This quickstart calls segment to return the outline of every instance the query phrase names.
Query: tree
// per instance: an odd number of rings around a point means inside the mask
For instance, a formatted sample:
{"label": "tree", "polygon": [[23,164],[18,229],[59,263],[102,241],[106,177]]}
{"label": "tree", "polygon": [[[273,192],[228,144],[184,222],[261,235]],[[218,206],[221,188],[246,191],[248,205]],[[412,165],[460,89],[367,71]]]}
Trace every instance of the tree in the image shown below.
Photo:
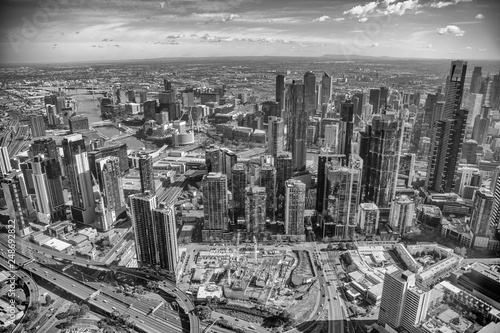
{"label": "tree", "polygon": [[465,247],[461,247],[460,250],[460,255],[466,257],[467,255],[467,248]]}
{"label": "tree", "polygon": [[138,285],[140,286],[137,286],[136,291],[137,293],[142,294],[144,293],[144,287],[142,285]]}
{"label": "tree", "polygon": [[47,305],[51,304],[51,300],[52,300],[50,296],[51,295],[46,295],[45,299],[46,305]]}
{"label": "tree", "polygon": [[75,303],[74,303],[70,305],[68,310],[68,314],[71,315],[75,315],[79,313],[80,311],[80,307]]}
{"label": "tree", "polygon": [[205,320],[210,318],[212,313],[212,309],[210,308],[211,307],[198,305],[194,310],[195,315],[197,315],[201,320]]}
{"label": "tree", "polygon": [[90,311],[89,306],[87,304],[83,304],[80,308],[79,315],[81,317],[85,317]]}

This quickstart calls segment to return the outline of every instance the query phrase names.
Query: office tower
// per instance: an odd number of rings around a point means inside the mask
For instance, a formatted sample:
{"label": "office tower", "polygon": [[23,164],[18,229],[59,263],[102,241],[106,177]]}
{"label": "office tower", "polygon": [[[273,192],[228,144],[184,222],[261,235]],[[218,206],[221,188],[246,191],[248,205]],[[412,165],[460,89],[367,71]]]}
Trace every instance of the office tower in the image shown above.
{"label": "office tower", "polygon": [[323,214],[325,219],[325,223],[330,222],[333,235],[341,239],[347,239],[353,236],[358,220],[358,214],[361,185],[361,170],[352,168],[342,167],[331,163],[327,165],[326,173],[328,181],[328,187],[325,188],[325,196],[327,200],[326,206],[323,207]]}
{"label": "office tower", "polygon": [[138,160],[138,166],[140,178],[141,188],[141,192],[149,191],[150,193],[155,194],[156,192],[156,188],[154,179],[153,164],[153,160],[151,156],[147,154],[142,154]]}
{"label": "office tower", "polygon": [[145,120],[155,120],[156,114],[157,105],[157,101],[155,100],[151,100],[147,101],[144,101],[143,104],[143,111]]}
{"label": "office tower", "polygon": [[160,203],[157,208],[153,210],[153,222],[157,252],[157,260],[159,268],[171,273],[175,277],[179,260],[179,252],[177,238],[177,232],[175,216],[175,210],[173,204]]}
{"label": "office tower", "polygon": [[27,219],[27,212],[28,210],[26,202],[27,193],[23,175],[22,173],[16,170],[12,170],[7,174],[1,175],[0,180],[2,190],[7,206],[7,210],[10,220],[14,221],[15,233],[18,236],[24,236],[28,234],[30,228]]}
{"label": "office tower", "polygon": [[81,134],[73,134],[63,138],[62,143],[64,154],[64,164],[70,187],[72,204],[71,209],[73,220],[85,224],[91,224],[94,222],[95,204],[91,176],[85,144]]}
{"label": "office tower", "polygon": [[490,102],[491,107],[497,111],[500,107],[500,72],[498,75],[494,75],[491,87]]}
{"label": "office tower", "polygon": [[105,214],[101,220],[102,222],[98,227],[102,230],[109,230],[119,215],[125,211],[125,201],[120,166],[120,161],[118,157],[112,156],[107,156],[109,157],[100,158],[95,161],[97,179],[105,210]]}
{"label": "office tower", "polygon": [[426,319],[431,295],[430,290],[426,288],[418,286],[410,286],[407,290],[405,297],[404,305],[403,318],[402,316],[401,326],[409,332],[416,332],[421,330],[417,327],[422,321]]}
{"label": "office tower", "polygon": [[359,233],[363,234],[367,236],[372,236],[376,234],[378,229],[380,212],[378,208],[375,204],[371,203],[361,203],[359,209],[358,229]]}
{"label": "office tower", "polygon": [[481,187],[481,174],[478,168],[463,167],[458,169],[457,176],[457,184],[460,184],[455,188],[455,192],[459,195],[463,197],[466,186],[470,186]]}
{"label": "office tower", "polygon": [[243,216],[245,211],[244,207],[245,199],[245,189],[247,185],[247,169],[245,164],[241,163],[238,163],[233,166],[231,175],[232,181],[233,212],[233,218],[232,222],[235,224],[238,218]]}
{"label": "office tower", "polygon": [[364,202],[374,202],[381,209],[388,209],[395,195],[395,190],[397,183],[400,157],[401,153],[402,127],[402,121],[398,117],[393,115],[378,114],[373,116],[372,123],[366,127],[366,133],[362,133],[360,144],[360,155],[364,162]]}
{"label": "office tower", "polygon": [[252,236],[257,236],[263,229],[265,225],[266,221],[266,204],[267,196],[265,187],[251,186],[246,187],[245,203],[244,207],[245,211],[246,231]]}
{"label": "office tower", "polygon": [[316,75],[312,72],[309,71],[304,74],[304,88],[303,97],[304,109],[307,116],[313,116],[316,111]]}
{"label": "office tower", "polygon": [[285,76],[282,74],[278,74],[276,77],[276,97],[275,99],[278,104],[279,102],[279,110],[284,110],[285,106]]}
{"label": "office tower", "polygon": [[269,123],[269,118],[272,117],[282,117],[283,113],[278,102],[270,101],[266,101],[262,103],[262,109],[263,121],[264,125]]}
{"label": "office tower", "polygon": [[400,156],[400,160],[398,174],[398,181],[403,181],[404,185],[404,186],[408,188],[412,186],[412,185],[414,174],[416,155],[407,153]]}
{"label": "office tower", "polygon": [[222,158],[220,149],[217,147],[213,147],[213,146],[205,150],[206,169],[207,168],[207,173],[214,172],[222,172]]}
{"label": "office tower", "polygon": [[433,127],[436,121],[441,120],[442,116],[444,111],[445,103],[444,101],[439,101],[434,104],[433,114],[432,112],[431,117],[431,121],[430,123],[432,129],[432,125]]}
{"label": "office tower", "polygon": [[293,172],[292,157],[290,152],[284,152],[279,154],[275,161],[276,173],[276,180],[277,218],[278,220],[283,221],[284,217],[285,205],[285,187],[286,181],[292,178]]}
{"label": "office tower", "polygon": [[10,158],[7,147],[0,147],[0,169],[1,175],[8,173],[12,170],[11,164],[10,162]]}
{"label": "office tower", "polygon": [[323,146],[327,149],[335,153],[338,152],[338,137],[339,129],[338,124],[331,124],[325,126],[325,135],[323,143]]}
{"label": "office tower", "polygon": [[83,115],[76,115],[70,118],[69,119],[70,133],[72,134],[80,132],[89,130],[89,124],[88,117],[87,117]]}
{"label": "office tower", "polygon": [[128,161],[127,144],[123,143],[117,143],[102,147],[98,147],[88,153],[89,163],[90,168],[94,176],[97,177],[96,172],[96,161],[101,158],[109,157],[113,156],[118,158],[121,175],[122,174],[126,173],[130,167]]}
{"label": "office tower", "polygon": [[30,121],[30,125],[31,133],[33,138],[45,136],[46,134],[45,124],[43,115],[31,115],[29,119]]}
{"label": "office tower", "polygon": [[320,121],[320,127],[319,134],[319,138],[324,138],[325,136],[325,130],[327,125],[331,125],[335,124],[338,125],[339,123],[339,119],[329,118],[322,118]]}
{"label": "office tower", "polygon": [[325,191],[329,186],[327,174],[327,165],[334,165],[339,167],[343,166],[347,166],[347,160],[345,155],[341,154],[320,154],[318,157],[318,164],[317,171],[318,169],[317,180],[316,203],[316,209],[319,214],[323,214],[323,210],[327,203],[328,193],[325,197]]}
{"label": "office tower", "polygon": [[480,87],[481,89],[482,73],[482,67],[474,67],[471,79],[470,87],[469,92],[472,93],[479,93]]}
{"label": "office tower", "polygon": [[492,178],[490,188],[493,193],[494,198],[493,199],[493,204],[489,221],[489,226],[494,229],[498,229],[500,220],[500,166],[496,167],[496,168]]}
{"label": "office tower", "polygon": [[157,232],[154,227],[153,220],[153,211],[157,206],[156,196],[147,192],[131,195],[129,198],[130,202],[131,216],[135,239],[136,254],[139,267],[149,265],[154,267],[158,264],[157,257],[157,251],[155,239]]}
{"label": "office tower", "polygon": [[469,139],[463,143],[462,155],[461,159],[463,160],[465,159],[467,164],[476,164],[477,162],[477,152],[478,144],[475,140]]}
{"label": "office tower", "polygon": [[373,109],[372,110],[372,114],[378,114],[380,109],[380,101],[381,93],[380,89],[376,88],[372,89],[370,89],[369,98],[369,104],[372,105]]}
{"label": "office tower", "polygon": [[470,126],[470,124],[475,124],[477,117],[481,118],[481,113],[482,107],[481,103],[482,99],[482,94],[470,93],[465,95],[464,108],[469,110],[469,113],[467,122]]}
{"label": "office tower", "polygon": [[488,76],[483,82],[483,86],[481,90],[483,97],[481,104],[481,105],[490,106],[491,108],[491,101],[492,83],[493,83],[490,77]]}
{"label": "office tower", "polygon": [[[237,155],[233,152],[230,150],[226,148],[222,148],[221,150],[222,152],[222,156],[223,168],[222,172],[227,175],[231,175],[232,170],[233,166],[237,163]],[[231,184],[230,179],[232,177],[228,177],[229,184]]]}
{"label": "office tower", "polygon": [[203,196],[204,218],[204,229],[209,231],[209,237],[212,233],[212,231],[216,231],[216,234],[229,230],[227,186],[227,176],[220,173],[209,173],[203,177]]}
{"label": "office tower", "polygon": [[275,117],[273,116],[268,118],[268,152],[271,156],[276,157],[284,150],[284,120],[280,117]]}
{"label": "office tower", "polygon": [[30,147],[28,152],[30,159],[37,155],[42,154],[47,158],[52,159],[59,159],[59,154],[56,146],[56,142],[51,138],[42,138],[34,140]]}
{"label": "office tower", "polygon": [[355,93],[353,97],[353,99],[356,98],[357,100],[357,104],[355,105],[354,112],[354,124],[357,125],[359,125],[358,124],[362,118],[363,111],[363,107],[365,104],[365,95],[362,93]]}
{"label": "office tower", "polygon": [[354,123],[353,124],[354,109],[354,105],[349,99],[345,102],[341,103],[340,118],[339,148],[338,150],[340,154],[346,155],[346,159],[348,162],[351,152],[351,144],[352,140]]}
{"label": "office tower", "polygon": [[306,146],[309,147],[315,143],[316,131],[316,126],[312,125],[308,125],[306,129]]}
{"label": "office tower", "polygon": [[391,273],[387,272],[385,275],[380,306],[378,321],[382,326],[387,325],[394,329],[400,327],[402,322],[404,311],[404,305],[407,292],[409,288],[415,286],[415,274],[409,271],[402,271],[399,269]]}
{"label": "office tower", "polygon": [[438,95],[429,93],[427,96],[424,107],[424,123],[431,124],[431,126],[434,125],[433,121],[439,120],[441,119],[434,116],[434,111],[435,105],[438,101]]}
{"label": "office tower", "polygon": [[379,110],[386,107],[387,102],[388,104],[389,92],[389,88],[387,87],[380,87],[380,95]]}
{"label": "office tower", "polygon": [[367,123],[370,118],[371,119],[372,114],[374,113],[373,110],[373,106],[370,104],[366,104],[362,106],[362,110],[361,117],[363,124],[363,128]]}
{"label": "office tower", "polygon": [[263,164],[262,167],[260,177],[260,186],[265,188],[267,194],[266,201],[266,217],[271,221],[275,221],[275,213],[277,208],[276,173],[276,169],[273,165],[269,164]]}
{"label": "office tower", "polygon": [[47,224],[65,217],[65,210],[63,192],[61,167],[58,160],[44,157],[44,155],[37,155],[30,161],[32,169],[32,177],[36,198],[36,208],[38,221]]}
{"label": "office tower", "polygon": [[445,98],[445,104],[442,117],[435,125],[432,141],[431,156],[428,168],[426,182],[426,188],[441,192],[448,193],[452,191],[455,185],[455,178],[464,138],[468,110],[460,109],[467,66],[467,62],[459,61],[453,61],[451,67],[447,92]]}
{"label": "office tower", "polygon": [[321,97],[320,102],[321,105],[329,103],[331,98],[332,88],[332,79],[330,75],[328,73],[324,72],[321,81]]}
{"label": "office tower", "polygon": [[492,212],[494,205],[494,196],[489,189],[481,188],[476,191],[474,197],[473,211],[472,212],[470,222],[470,229],[474,236],[473,246],[478,246],[480,248],[481,238],[489,238],[495,236],[495,231],[494,227],[490,226],[490,216],[492,216]]}
{"label": "office tower", "polygon": [[395,198],[391,203],[389,218],[389,224],[394,231],[400,233],[398,234],[403,234],[409,231],[413,224],[414,217],[415,213],[415,203],[410,198],[405,195],[403,195]]}
{"label": "office tower", "polygon": [[481,109],[481,113],[476,116],[474,120],[474,123],[472,135],[472,139],[476,141],[479,145],[483,145],[487,139],[488,133],[489,128],[491,123],[491,119],[489,118],[490,108],[489,106],[483,105]]}
{"label": "office tower", "polygon": [[287,139],[288,151],[291,151],[293,162],[293,172],[300,172],[305,171],[306,165],[306,156],[307,152],[306,147],[306,129],[308,125],[308,115],[305,109],[304,97],[305,85],[294,81],[289,88],[289,107],[290,113],[287,129]]}
{"label": "office tower", "polygon": [[305,235],[304,219],[305,203],[306,187],[304,183],[298,180],[290,179],[285,182],[285,217],[284,221],[285,230],[285,234],[290,235]]}

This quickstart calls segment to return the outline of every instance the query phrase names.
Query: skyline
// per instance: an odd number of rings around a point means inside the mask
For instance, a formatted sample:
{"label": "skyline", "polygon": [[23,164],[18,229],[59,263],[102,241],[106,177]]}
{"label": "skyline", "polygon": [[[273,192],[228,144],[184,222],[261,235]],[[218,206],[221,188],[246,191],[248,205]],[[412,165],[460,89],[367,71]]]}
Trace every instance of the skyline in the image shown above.
{"label": "skyline", "polygon": [[19,1],[7,0],[2,10],[1,45],[0,59],[2,64],[122,60],[192,57],[257,56],[276,56],[319,57],[326,54],[382,57],[436,59],[464,58],[478,60],[500,60],[500,36],[499,32],[500,4],[494,0],[452,0],[448,1],[408,0],[358,1],[354,2],[318,0],[312,1],[283,0],[269,1],[218,0],[212,1],[150,1],[116,0],[110,1],[92,0],[87,3],[79,0],[48,0],[40,2],[29,0]]}

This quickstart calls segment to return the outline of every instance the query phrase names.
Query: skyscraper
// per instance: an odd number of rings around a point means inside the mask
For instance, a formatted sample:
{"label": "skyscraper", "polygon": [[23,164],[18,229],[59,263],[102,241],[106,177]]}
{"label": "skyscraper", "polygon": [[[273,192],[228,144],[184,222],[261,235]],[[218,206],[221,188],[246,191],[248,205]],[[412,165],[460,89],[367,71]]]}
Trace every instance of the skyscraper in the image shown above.
{"label": "skyscraper", "polygon": [[103,147],[99,147],[92,151],[88,152],[89,162],[90,168],[95,177],[96,175],[96,160],[107,157],[112,156],[117,157],[119,161],[119,165],[121,174],[123,174],[129,170],[129,166],[127,154],[127,144],[123,143],[115,143],[117,144],[108,145]]}
{"label": "skyscraper", "polygon": [[268,117],[268,152],[271,156],[276,157],[284,150],[284,123],[282,117]]}
{"label": "skyscraper", "polygon": [[395,195],[395,188],[397,183],[399,166],[399,161],[401,153],[402,128],[403,122],[398,116],[382,114],[378,114],[373,116],[371,125],[366,126],[366,133],[363,133],[360,145],[360,155],[364,162],[364,201],[375,203],[379,209],[389,209],[390,203]]}
{"label": "skyscraper", "polygon": [[344,154],[346,156],[346,160],[348,161],[351,153],[351,144],[352,140],[354,123],[353,124],[354,108],[354,104],[349,100],[341,103],[340,118],[339,148],[338,150],[340,154]]}
{"label": "skyscraper", "polygon": [[32,175],[36,198],[36,205],[37,217],[39,221],[47,224],[65,217],[65,212],[62,181],[61,174],[61,168],[59,162],[55,159],[51,159],[47,158],[43,155],[38,155],[28,162],[32,164]]}
{"label": "skyscraper", "polygon": [[28,153],[30,158],[32,158],[42,153],[46,158],[59,160],[59,154],[57,149],[55,140],[53,138],[49,138],[45,137],[45,138],[36,139],[30,146]]}
{"label": "skyscraper", "polygon": [[371,203],[361,203],[359,208],[358,231],[362,234],[368,236],[372,236],[376,234],[378,230],[380,213],[378,208],[375,204]]}
{"label": "skyscraper", "polygon": [[66,173],[68,178],[70,187],[72,204],[71,209],[73,219],[84,224],[91,224],[94,222],[95,208],[95,203],[91,176],[85,144],[81,134],[73,134],[63,138],[62,144],[64,152],[64,165],[67,171]]}
{"label": "skyscraper", "polygon": [[399,269],[391,273],[387,272],[385,275],[378,321],[383,326],[388,325],[392,328],[395,329],[401,326],[404,312],[404,305],[407,292],[410,287],[415,285],[415,275],[409,271],[402,271]]}
{"label": "skyscraper", "polygon": [[285,230],[285,234],[290,235],[304,235],[305,232],[304,221],[305,201],[306,187],[304,183],[298,180],[290,179],[285,182],[285,217],[284,222]]}
{"label": "skyscraper", "polygon": [[206,149],[205,154],[205,158],[207,171],[208,173],[213,172],[222,172],[222,158],[220,148],[218,147],[210,146],[212,147]]}
{"label": "skyscraper", "polygon": [[251,186],[246,187],[245,204],[245,213],[246,229],[249,234],[253,236],[257,236],[261,232],[265,225],[266,219],[266,204],[267,196],[265,187]]}
{"label": "skyscraper", "polygon": [[494,205],[494,196],[489,189],[481,188],[475,191],[473,209],[470,221],[470,229],[474,236],[473,245],[475,247],[487,247],[487,241],[483,240],[494,236],[496,231],[495,226],[490,225],[490,219]]}
{"label": "skyscraper", "polygon": [[381,92],[380,89],[376,88],[372,89],[370,89],[369,98],[369,105],[370,103],[373,107],[372,111],[374,115],[379,113],[380,105]]}
{"label": "skyscraper", "polygon": [[316,209],[319,214],[323,214],[323,210],[327,203],[328,194],[325,195],[325,191],[329,186],[327,174],[327,166],[332,164],[339,167],[343,166],[347,166],[347,161],[345,155],[341,154],[322,154],[318,156],[318,171],[317,180],[316,203]]}
{"label": "skyscraper", "polygon": [[33,138],[45,136],[46,134],[44,119],[43,115],[33,115],[29,117],[30,121],[30,125],[32,136]]}
{"label": "skyscraper", "polygon": [[389,218],[389,224],[394,229],[392,230],[401,234],[405,233],[409,231],[413,224],[413,220],[415,213],[415,205],[413,201],[408,196],[403,195],[395,198],[391,203]]}
{"label": "skyscraper", "polygon": [[386,107],[387,102],[388,104],[389,92],[389,88],[387,87],[380,87],[380,95],[379,110]]}
{"label": "skyscraper", "polygon": [[147,154],[142,154],[139,158],[138,162],[140,179],[141,187],[141,192],[149,191],[150,193],[155,194],[156,188],[154,178],[153,165],[153,161],[151,156]]}
{"label": "skyscraper", "polygon": [[155,195],[146,191],[146,192],[129,196],[131,211],[132,224],[134,231],[137,260],[139,264],[139,267],[149,265],[153,267],[158,266],[156,242],[155,241],[157,230],[155,230],[153,222],[153,211],[156,207],[157,204]]}
{"label": "skyscraper", "polygon": [[203,197],[204,219],[204,229],[206,230],[222,232],[229,230],[228,215],[227,181],[226,175],[219,173],[209,173],[203,177]]}
{"label": "skyscraper", "polygon": [[472,93],[479,93],[480,87],[481,89],[482,73],[482,67],[474,67],[471,79],[470,87],[469,92]]}
{"label": "skyscraper", "polygon": [[14,221],[15,227],[15,234],[18,236],[26,236],[29,232],[29,227],[27,219],[27,208],[26,201],[27,193],[23,175],[22,173],[16,170],[12,170],[10,173],[2,175],[0,178],[0,183],[7,206],[7,210],[10,220]]}
{"label": "skyscraper", "polygon": [[232,183],[233,211],[232,223],[236,223],[238,219],[244,216],[245,212],[245,189],[247,185],[247,169],[245,164],[241,163],[236,163],[233,167],[231,175]]}
{"label": "skyscraper", "polygon": [[160,203],[158,207],[153,210],[153,223],[156,237],[157,257],[157,261],[159,264],[159,268],[171,273],[174,277],[177,269],[177,265],[179,261],[179,254],[177,238],[177,232],[175,216],[175,212],[173,204]]}
{"label": "skyscraper", "polygon": [[267,193],[266,202],[266,217],[270,219],[271,221],[275,221],[275,216],[277,205],[276,177],[276,169],[273,165],[269,164],[263,164],[262,166],[260,178],[260,186],[265,188]]}
{"label": "skyscraper", "polygon": [[325,190],[325,197],[327,197],[327,204],[323,208],[323,212],[325,224],[329,223],[335,237],[342,239],[346,239],[353,236],[358,220],[358,215],[361,185],[361,170],[352,168],[340,167],[330,162],[326,170],[328,182],[328,186]]}
{"label": "skyscraper", "polygon": [[332,88],[332,79],[330,75],[328,73],[324,72],[321,81],[321,105],[326,104],[328,104],[331,98]]}
{"label": "skyscraper", "polygon": [[280,111],[284,110],[285,106],[285,76],[282,74],[278,74],[276,77],[276,100],[279,104],[279,109]]}
{"label": "skyscraper", "polygon": [[284,217],[285,205],[285,189],[286,181],[292,178],[293,173],[292,158],[291,153],[287,152],[282,152],[284,153],[279,154],[275,161],[276,171],[276,190],[277,220],[283,221]]}
{"label": "skyscraper", "polygon": [[294,81],[290,88],[290,98],[289,103],[290,115],[287,128],[287,139],[288,151],[291,151],[293,162],[293,172],[300,172],[305,171],[306,165],[306,131],[308,124],[308,117],[304,104],[304,83],[299,83]]}
{"label": "skyscraper", "polygon": [[325,126],[325,132],[323,144],[324,147],[333,152],[336,153],[338,152],[338,138],[339,128],[338,124],[330,124]]}
{"label": "skyscraper", "polygon": [[125,211],[125,201],[120,166],[120,161],[118,157],[112,156],[97,159],[95,163],[97,178],[99,185],[100,192],[102,195],[103,205],[105,209],[103,217],[100,224],[98,222],[98,227],[102,230],[108,230],[115,221],[119,215]]}
{"label": "skyscraper", "polygon": [[316,75],[312,72],[309,71],[304,74],[304,90],[303,94],[304,102],[304,109],[307,116],[313,116],[316,111]]}

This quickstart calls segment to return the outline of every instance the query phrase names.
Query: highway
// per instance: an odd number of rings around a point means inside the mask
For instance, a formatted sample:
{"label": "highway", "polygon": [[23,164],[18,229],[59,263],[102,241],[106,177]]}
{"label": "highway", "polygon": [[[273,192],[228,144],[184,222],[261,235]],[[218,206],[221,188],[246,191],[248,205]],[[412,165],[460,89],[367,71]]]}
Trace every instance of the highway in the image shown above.
{"label": "highway", "polygon": [[[31,262],[22,269],[29,271],[32,274],[49,281],[57,287],[83,300],[87,300],[90,305],[98,308],[104,312],[110,314],[116,311],[122,314],[126,313],[130,315],[130,319],[133,323],[135,327],[144,332],[150,333],[157,332],[161,333],[166,332],[183,332],[182,328],[172,323],[163,321],[151,316],[147,315],[147,312],[141,311],[132,307],[130,309],[128,304],[109,296],[105,293],[103,293],[93,299],[89,299],[89,296],[94,293],[97,289],[89,286],[75,279],[66,276],[36,262]],[[19,265],[28,259],[20,257],[19,252],[16,261]],[[0,244],[4,249],[4,253],[6,253],[7,247],[2,241]],[[196,329],[190,332],[197,332]]]}

